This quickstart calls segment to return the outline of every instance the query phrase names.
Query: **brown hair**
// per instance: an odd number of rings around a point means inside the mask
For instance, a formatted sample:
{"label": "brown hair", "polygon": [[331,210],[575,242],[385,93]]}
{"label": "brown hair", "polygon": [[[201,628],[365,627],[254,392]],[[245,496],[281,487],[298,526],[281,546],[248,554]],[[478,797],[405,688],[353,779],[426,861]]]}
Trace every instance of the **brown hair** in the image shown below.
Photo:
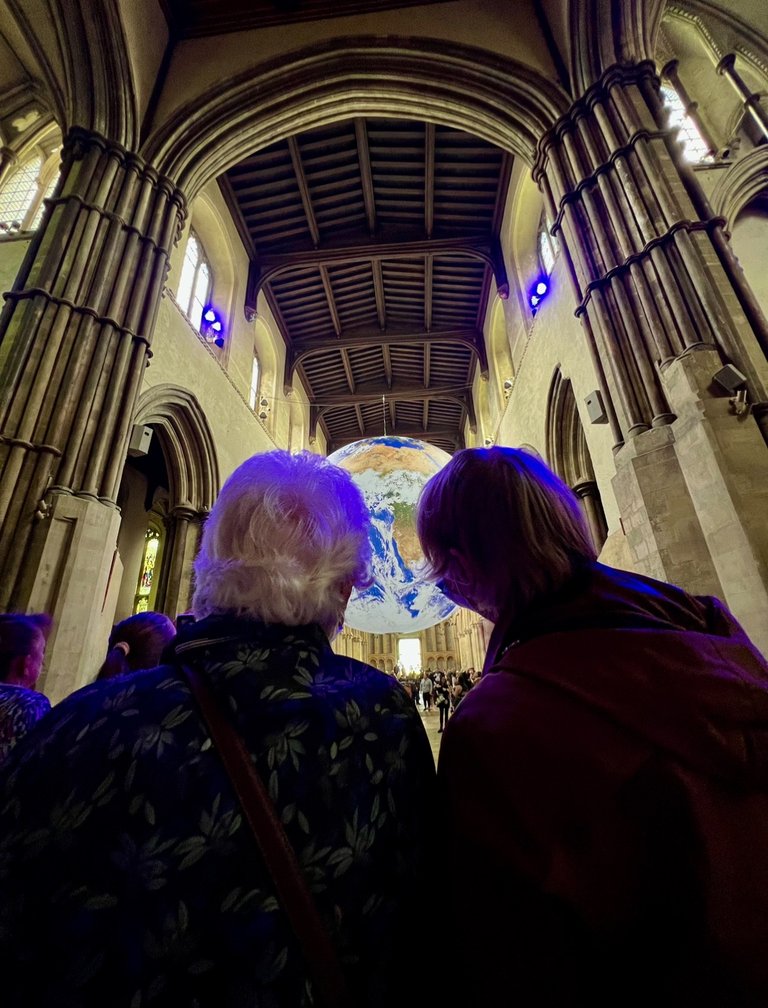
{"label": "brown hair", "polygon": [[160,612],[148,611],[127,618],[114,626],[109,637],[107,655],[96,677],[97,680],[109,679],[140,669],[150,668],[158,665],[164,647],[174,638],[176,630],[172,620]]}
{"label": "brown hair", "polygon": [[11,664],[14,659],[29,655],[39,634],[46,640],[52,624],[51,617],[44,613],[32,614],[10,613],[0,615],[0,681],[5,682],[12,671]]}
{"label": "brown hair", "polygon": [[448,464],[427,482],[420,496],[417,514],[417,529],[431,578],[441,579],[455,567],[455,554],[460,554],[463,567],[469,576],[474,596],[486,602],[491,609],[520,612],[535,598],[558,589],[572,574],[577,565],[596,556],[578,501],[572,491],[538,459],[523,450],[505,447],[485,449],[465,449],[456,453]]}

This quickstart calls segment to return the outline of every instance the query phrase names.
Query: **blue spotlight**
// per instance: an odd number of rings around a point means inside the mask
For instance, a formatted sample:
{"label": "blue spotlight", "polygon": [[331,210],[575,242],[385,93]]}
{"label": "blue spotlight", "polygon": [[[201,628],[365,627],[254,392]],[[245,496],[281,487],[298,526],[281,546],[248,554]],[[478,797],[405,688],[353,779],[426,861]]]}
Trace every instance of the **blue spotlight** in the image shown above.
{"label": "blue spotlight", "polygon": [[535,314],[541,302],[549,292],[549,281],[544,275],[538,278],[533,286],[529,295],[529,302],[533,314]]}
{"label": "blue spotlight", "polygon": [[208,305],[203,312],[200,330],[201,334],[207,342],[215,344],[219,348],[223,347],[224,343],[222,322],[218,313],[212,306]]}

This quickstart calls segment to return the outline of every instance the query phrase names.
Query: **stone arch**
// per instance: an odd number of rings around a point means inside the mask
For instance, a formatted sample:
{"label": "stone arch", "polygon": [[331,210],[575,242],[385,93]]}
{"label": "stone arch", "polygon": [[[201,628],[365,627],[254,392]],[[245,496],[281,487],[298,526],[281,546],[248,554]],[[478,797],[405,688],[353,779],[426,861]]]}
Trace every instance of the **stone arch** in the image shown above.
{"label": "stone arch", "polygon": [[181,106],[146,142],[141,153],[161,174],[174,179],[190,200],[206,182],[240,160],[247,149],[257,149],[293,133],[352,116],[390,115],[405,118],[425,118],[438,124],[456,125],[523,158],[532,165],[538,140],[568,108],[568,98],[559,86],[542,74],[514,60],[478,48],[432,39],[409,39],[367,36],[340,38],[283,55],[222,82]]}
{"label": "stone arch", "polygon": [[579,499],[596,551],[600,550],[607,536],[607,524],[587,442],[570,379],[564,377],[558,365],[552,379],[547,403],[546,448],[549,465],[576,494]]}
{"label": "stone arch", "polygon": [[219,468],[213,438],[206,417],[195,396],[185,389],[168,384],[161,384],[151,388],[140,397],[133,423],[154,427],[160,439],[170,482],[170,507],[187,509],[195,514],[204,513],[210,510],[218,494],[220,486]]}
{"label": "stone arch", "polygon": [[[138,147],[141,121],[130,42],[124,24],[119,0],[103,0],[85,5],[68,3],[63,0],[44,0],[39,4],[14,4],[6,8],[14,19],[16,27],[28,44],[30,58],[37,71],[35,85],[43,91],[63,134],[75,125],[96,132],[134,151]],[[111,45],[104,45],[104,38],[111,39]]]}
{"label": "stone arch", "polygon": [[560,68],[561,75],[567,74],[573,98],[578,98],[613,65],[635,64],[654,59],[657,35],[666,6],[666,0],[591,0],[569,0],[562,22],[568,37],[558,39],[563,52],[568,54],[568,65]]}
{"label": "stone arch", "polygon": [[731,228],[741,212],[758,196],[768,192],[768,147],[761,146],[755,148],[734,164],[719,180],[712,193],[711,202],[715,213],[725,218]]}

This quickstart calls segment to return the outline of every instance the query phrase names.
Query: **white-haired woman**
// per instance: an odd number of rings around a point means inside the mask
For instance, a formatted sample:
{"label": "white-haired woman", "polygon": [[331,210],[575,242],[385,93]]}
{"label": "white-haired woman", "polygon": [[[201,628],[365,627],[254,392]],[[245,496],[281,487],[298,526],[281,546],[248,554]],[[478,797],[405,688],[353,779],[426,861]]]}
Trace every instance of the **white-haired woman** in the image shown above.
{"label": "white-haired woman", "polygon": [[[340,625],[351,589],[369,583],[368,512],[348,473],[317,456],[276,451],[248,459],[226,482],[205,527],[195,567],[194,624],[182,627],[157,669],[88,688],[56,707],[46,736],[11,772],[8,803],[0,819],[0,883],[6,890],[2,952],[17,963],[3,972],[4,1005],[50,1003],[131,1005],[269,1006],[291,1008],[319,1003],[320,997],[233,788],[189,691],[181,666],[196,670],[237,732],[264,782],[343,966],[352,1006],[417,1005],[425,992],[404,978],[409,948],[429,924],[434,761],[418,712],[393,676],[332,652],[329,641]],[[53,984],[57,998],[47,1003],[44,994]]]}
{"label": "white-haired woman", "polygon": [[691,596],[671,585],[598,564],[575,495],[534,456],[508,447],[461,450],[425,487],[418,506],[418,533],[433,574],[450,598],[495,622],[482,675],[445,726],[438,767],[448,858],[465,866],[451,888],[452,909],[444,930],[461,941],[449,954],[456,1005],[576,1007],[766,1006],[768,996],[768,666],[731,614],[716,599]]}

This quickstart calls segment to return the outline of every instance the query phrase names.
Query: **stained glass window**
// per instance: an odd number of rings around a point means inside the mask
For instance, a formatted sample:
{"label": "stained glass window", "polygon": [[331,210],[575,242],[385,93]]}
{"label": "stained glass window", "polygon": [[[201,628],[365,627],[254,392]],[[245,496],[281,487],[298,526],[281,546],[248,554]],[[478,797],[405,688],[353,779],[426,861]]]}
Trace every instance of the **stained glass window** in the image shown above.
{"label": "stained glass window", "polygon": [[142,561],[136,593],[134,608],[135,613],[148,611],[150,596],[152,591],[160,542],[160,534],[154,527],[146,530]]}
{"label": "stained glass window", "polygon": [[192,230],[187,243],[180,281],[177,293],[177,302],[193,326],[199,330],[201,325],[203,310],[209,301],[212,286],[211,269],[197,235]]}
{"label": "stained glass window", "polygon": [[668,113],[670,127],[678,129],[678,138],[683,147],[683,155],[686,160],[693,163],[714,160],[707,145],[695,123],[687,113],[683,102],[675,89],[669,86],[661,86],[661,96]]}
{"label": "stained glass window", "polygon": [[35,198],[38,188],[38,182],[42,160],[36,159],[25,164],[12,173],[0,192],[0,233],[11,233],[21,230],[26,215]]}

